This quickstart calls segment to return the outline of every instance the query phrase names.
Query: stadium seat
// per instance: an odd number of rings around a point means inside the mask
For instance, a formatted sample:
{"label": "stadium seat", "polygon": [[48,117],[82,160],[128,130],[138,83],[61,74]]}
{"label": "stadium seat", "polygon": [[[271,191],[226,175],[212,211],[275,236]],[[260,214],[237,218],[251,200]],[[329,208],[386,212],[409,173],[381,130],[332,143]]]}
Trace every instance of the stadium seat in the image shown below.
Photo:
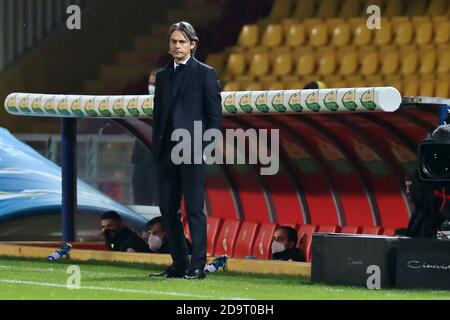
{"label": "stadium seat", "polygon": [[422,74],[430,74],[434,72],[436,65],[436,61],[437,57],[436,52],[434,48],[427,48],[429,49],[424,49],[420,51],[420,64],[419,73]]}
{"label": "stadium seat", "polygon": [[392,75],[390,76],[385,76],[384,79],[384,86],[392,86],[394,87],[401,92],[403,91],[403,81],[400,75]]}
{"label": "stadium seat", "polygon": [[297,0],[296,3],[295,7],[291,16],[291,18],[293,18],[299,20],[303,20],[309,18],[311,18],[315,16],[316,9],[316,5],[315,1],[301,0]]}
{"label": "stadium seat", "polygon": [[387,50],[384,52],[382,52],[381,64],[381,68],[380,70],[382,75],[390,75],[395,74],[398,70],[400,60],[400,56],[398,51],[394,49],[395,50]]}
{"label": "stadium seat", "polygon": [[271,247],[273,235],[278,225],[274,224],[264,224],[260,226],[253,248],[252,255],[259,259],[269,259],[271,256]]}
{"label": "stadium seat", "polygon": [[436,81],[435,96],[438,97],[446,98],[450,98],[450,81],[449,76],[445,76],[447,77],[438,77]]}
{"label": "stadium seat", "polygon": [[326,82],[329,88],[345,88],[347,87],[347,83],[345,79],[339,76],[329,76],[331,77],[327,77]]}
{"label": "stadium seat", "polygon": [[419,59],[419,55],[416,49],[412,47],[408,47],[401,50],[402,54],[401,64],[400,69],[400,73],[403,75],[408,75],[413,74],[416,72],[418,65]]}
{"label": "stadium seat", "polygon": [[346,226],[341,228],[341,233],[344,234],[357,234],[361,233],[362,229],[361,227]]}
{"label": "stadium seat", "polygon": [[409,16],[417,16],[424,15],[427,11],[428,0],[415,0],[413,1],[406,2],[408,5],[406,9],[406,15]]}
{"label": "stadium seat", "polygon": [[211,257],[214,253],[215,248],[218,236],[219,236],[221,226],[222,226],[223,221],[221,218],[213,217],[208,217],[207,220],[207,254]]}
{"label": "stadium seat", "polygon": [[275,59],[273,66],[272,74],[278,76],[284,76],[291,73],[292,68],[292,55],[289,51],[288,53],[279,53]]}
{"label": "stadium seat", "polygon": [[246,91],[258,91],[262,90],[262,84],[259,82],[252,82],[248,83],[240,83],[241,90]]}
{"label": "stadium seat", "polygon": [[243,258],[251,256],[254,243],[256,236],[258,231],[259,225],[258,223],[248,222],[243,222],[239,232],[235,243],[233,257],[236,258]]}
{"label": "stadium seat", "polygon": [[259,76],[266,75],[269,70],[269,54],[267,53],[255,53],[253,56],[251,63],[250,62],[249,73],[250,75]]}
{"label": "stadium seat", "polygon": [[281,45],[283,41],[283,35],[282,26],[279,24],[269,24],[266,28],[263,35],[262,40],[261,42],[262,46],[270,48],[276,47]]}
{"label": "stadium seat", "polygon": [[358,55],[356,51],[351,49],[349,50],[343,50],[337,55],[339,56],[338,60],[340,61],[339,68],[339,74],[345,76],[352,75],[356,73],[358,66]]}
{"label": "stadium seat", "polygon": [[403,84],[403,95],[406,96],[417,96],[419,91],[419,86],[420,82],[417,76],[407,76],[409,77],[405,77]]}
{"label": "stadium seat", "polygon": [[413,18],[414,29],[415,33],[415,43],[420,46],[421,45],[429,44],[432,40],[433,36],[433,25],[431,21],[427,18],[419,17],[423,19],[415,19]]}
{"label": "stadium seat", "polygon": [[317,230],[317,226],[313,225],[302,225],[299,229],[298,236],[299,240],[298,247],[301,248],[304,253],[306,262],[310,262],[311,260],[311,254],[312,234]]}
{"label": "stadium seat", "polygon": [[238,235],[242,222],[243,221],[231,220],[225,220],[222,225],[222,227],[218,236],[214,253],[215,256],[227,255],[228,257],[232,257],[234,252],[233,251],[236,239]]}
{"label": "stadium seat", "polygon": [[387,228],[385,229],[384,229],[382,234],[386,236],[395,236],[395,229],[393,228]]}
{"label": "stadium seat", "polygon": [[339,9],[339,2],[334,0],[321,0],[318,7],[316,14],[317,17],[324,19],[332,18],[337,16]]}
{"label": "stadium seat", "polygon": [[226,83],[223,88],[223,91],[238,91],[240,90],[240,86],[239,82],[234,81],[230,81]]}
{"label": "stadium seat", "polygon": [[287,32],[285,44],[290,47],[297,47],[301,46],[305,43],[306,39],[306,33],[305,26],[302,24],[298,24],[298,23],[293,25],[289,28]]}
{"label": "stadium seat", "polygon": [[246,74],[242,74],[244,75],[239,75],[235,76],[234,80],[240,83],[248,83],[253,82],[255,81],[255,77],[252,75]]}
{"label": "stadium seat", "polygon": [[388,17],[397,16],[402,16],[404,12],[404,9],[403,0],[390,0],[385,2],[384,10],[382,12],[383,16],[390,16]]}
{"label": "stadium seat", "polygon": [[275,0],[274,5],[273,3],[272,9],[269,16],[269,22],[278,22],[283,18],[288,17],[291,13],[292,11],[291,0]]}
{"label": "stadium seat", "polygon": [[395,31],[395,36],[394,43],[398,45],[399,46],[406,45],[411,43],[413,39],[414,31],[412,22],[408,20],[404,21],[402,21],[397,24],[393,20],[392,24]]}
{"label": "stadium seat", "polygon": [[328,32],[328,28],[326,24],[321,22],[311,27],[308,33],[309,43],[309,44],[314,47],[318,47],[323,46],[327,44],[329,36]]}
{"label": "stadium seat", "polygon": [[345,79],[348,86],[349,87],[353,88],[360,87],[364,87],[366,86],[365,81],[361,75],[353,75],[351,76],[347,76]]}
{"label": "stadium seat", "polygon": [[300,53],[298,57],[295,75],[304,76],[312,75],[315,70],[315,62],[314,53],[311,51],[307,51]]}
{"label": "stadium seat", "polygon": [[259,37],[258,32],[258,25],[254,24],[250,25],[244,25],[242,29],[241,30],[238,40],[238,45],[242,47],[252,47],[258,44]]}
{"label": "stadium seat", "polygon": [[450,22],[447,17],[447,19],[446,20],[436,19],[434,21],[434,31],[435,35],[434,39],[434,43],[438,45],[445,44],[449,43],[450,35]]}
{"label": "stadium seat", "polygon": [[224,68],[226,60],[226,55],[223,53],[210,53],[212,54],[208,54],[207,59],[206,57],[205,63],[211,66],[216,70],[217,74],[221,74],[224,72]]}
{"label": "stadium seat", "polygon": [[371,44],[372,42],[373,34],[373,30],[367,28],[366,20],[362,18],[355,18],[349,20],[350,28],[350,30],[353,30],[353,37],[352,44],[358,46],[366,46]]}
{"label": "stadium seat", "polygon": [[361,51],[360,52],[360,73],[365,76],[374,74],[378,72],[379,60],[378,53],[377,51],[372,49],[373,50]]}
{"label": "stadium seat", "polygon": [[335,51],[327,51],[329,50],[322,52],[319,53],[318,62],[318,74],[322,76],[326,76],[334,74],[336,67],[337,62],[336,60],[336,56],[334,52]]}
{"label": "stadium seat", "polygon": [[369,76],[365,78],[365,83],[363,86],[375,87],[379,87],[384,85],[384,81],[382,76],[377,74],[378,75],[375,75]]}
{"label": "stadium seat", "polygon": [[435,84],[433,75],[425,75],[420,77],[419,96],[424,96],[433,97],[434,95]]}
{"label": "stadium seat", "polygon": [[448,5],[448,0],[431,0],[427,9],[427,15],[432,16],[438,16],[446,14],[447,9]]}
{"label": "stadium seat", "polygon": [[284,81],[284,84],[285,90],[296,90],[304,88],[304,86],[306,82],[302,81],[294,81],[288,80],[290,81]]}
{"label": "stadium seat", "polygon": [[380,29],[375,29],[374,32],[374,44],[380,46],[385,46],[391,44],[393,35],[393,32],[391,22],[386,18],[381,18],[381,22],[382,28]]}
{"label": "stadium seat", "polygon": [[331,31],[331,35],[332,39],[331,42],[334,46],[338,47],[347,46],[350,40],[350,33],[351,35],[350,29],[350,25],[347,23],[343,22],[338,24],[332,29],[330,29]]}
{"label": "stadium seat", "polygon": [[446,49],[448,50],[438,50],[438,61],[437,70],[436,70],[438,74],[446,74],[450,73],[450,50]]}
{"label": "stadium seat", "polygon": [[242,53],[231,53],[228,59],[226,69],[227,72],[233,75],[239,75],[243,73],[245,69],[245,55]]}
{"label": "stadium seat", "polygon": [[264,83],[263,82],[262,90],[284,90],[286,89],[284,83],[282,82],[276,81],[278,82]]}
{"label": "stadium seat", "polygon": [[362,230],[361,234],[376,235],[381,235],[382,233],[382,228],[380,227],[374,226],[372,227],[364,227]]}

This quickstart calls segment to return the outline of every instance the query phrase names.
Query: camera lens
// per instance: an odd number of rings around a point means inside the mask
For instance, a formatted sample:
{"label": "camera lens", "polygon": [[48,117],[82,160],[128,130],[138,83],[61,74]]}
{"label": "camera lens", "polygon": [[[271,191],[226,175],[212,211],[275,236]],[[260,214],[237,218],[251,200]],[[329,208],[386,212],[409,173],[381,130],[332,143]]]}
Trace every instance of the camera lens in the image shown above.
{"label": "camera lens", "polygon": [[423,171],[429,178],[437,180],[444,180],[450,178],[450,145],[446,144],[430,144],[423,149],[421,165]]}

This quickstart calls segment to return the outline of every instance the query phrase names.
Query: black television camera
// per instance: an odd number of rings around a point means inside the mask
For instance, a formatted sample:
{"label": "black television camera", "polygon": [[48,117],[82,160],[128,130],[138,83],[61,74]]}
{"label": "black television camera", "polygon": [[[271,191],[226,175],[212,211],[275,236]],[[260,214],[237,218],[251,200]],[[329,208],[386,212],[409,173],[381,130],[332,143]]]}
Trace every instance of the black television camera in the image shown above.
{"label": "black television camera", "polygon": [[426,181],[432,181],[438,183],[450,182],[450,125],[440,125],[434,132],[423,139],[419,146],[418,153],[418,170],[420,179]]}

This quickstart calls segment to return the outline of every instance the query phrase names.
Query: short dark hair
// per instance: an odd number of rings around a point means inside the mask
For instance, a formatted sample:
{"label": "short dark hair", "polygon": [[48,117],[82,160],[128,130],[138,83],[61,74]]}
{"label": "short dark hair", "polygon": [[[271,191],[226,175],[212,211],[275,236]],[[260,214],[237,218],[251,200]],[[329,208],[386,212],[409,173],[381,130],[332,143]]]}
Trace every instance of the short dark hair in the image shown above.
{"label": "short dark hair", "polygon": [[194,42],[196,43],[195,47],[191,50],[191,55],[194,56],[197,48],[198,47],[199,39],[196,34],[196,32],[192,25],[190,23],[183,21],[179,22],[178,22],[171,25],[168,32],[168,41],[170,41],[172,33],[176,30],[178,30],[182,32],[190,42]]}
{"label": "short dark hair", "polygon": [[282,226],[277,229],[280,229],[286,231],[288,235],[288,241],[291,242],[291,241],[297,244],[298,240],[298,236],[297,231],[293,228],[289,226]]}
{"label": "short dark hair", "polygon": [[163,221],[162,216],[158,216],[158,217],[153,218],[146,223],[146,227],[148,231],[153,225],[160,223],[162,227],[165,232],[165,229]]}
{"label": "short dark hair", "polygon": [[104,212],[101,216],[101,219],[99,220],[103,220],[112,219],[122,221],[121,217],[117,212],[113,211],[106,211],[108,212]]}

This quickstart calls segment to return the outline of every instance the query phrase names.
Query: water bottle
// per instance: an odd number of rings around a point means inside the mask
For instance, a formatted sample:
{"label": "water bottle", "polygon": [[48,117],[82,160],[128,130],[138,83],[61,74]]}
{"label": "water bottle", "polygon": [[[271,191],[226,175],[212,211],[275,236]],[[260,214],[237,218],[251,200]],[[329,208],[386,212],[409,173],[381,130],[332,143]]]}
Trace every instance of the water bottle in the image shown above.
{"label": "water bottle", "polygon": [[55,261],[60,259],[60,258],[65,256],[68,255],[72,248],[73,247],[69,244],[67,244],[55,251],[47,258],[49,262],[50,261]]}

